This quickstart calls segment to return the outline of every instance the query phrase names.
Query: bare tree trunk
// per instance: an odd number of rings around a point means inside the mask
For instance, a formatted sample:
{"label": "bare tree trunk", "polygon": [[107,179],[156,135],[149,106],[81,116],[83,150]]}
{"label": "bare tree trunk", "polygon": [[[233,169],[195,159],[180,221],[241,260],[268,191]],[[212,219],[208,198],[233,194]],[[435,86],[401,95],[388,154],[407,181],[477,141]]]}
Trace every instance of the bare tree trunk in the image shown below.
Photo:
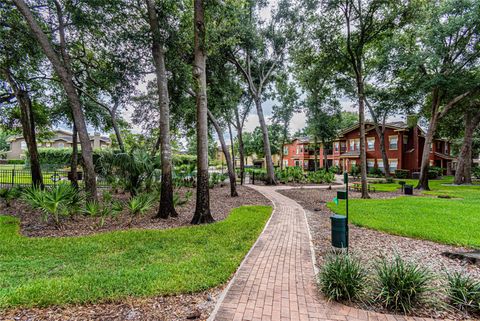
{"label": "bare tree trunk", "polygon": [[109,111],[111,116],[112,126],[114,130],[115,134],[119,147],[122,152],[125,152],[125,148],[121,133],[118,124],[116,114],[116,108],[113,110]]}
{"label": "bare tree trunk", "polygon": [[472,148],[473,136],[474,132],[480,121],[480,114],[475,115],[473,118],[471,114],[467,113],[464,116],[465,130],[464,137],[461,150],[458,159],[457,169],[455,174],[454,183],[459,185],[462,184],[472,184],[471,175],[472,153]]}
{"label": "bare tree trunk", "polygon": [[317,169],[318,155],[318,142],[316,136],[314,139],[314,171],[317,171],[318,167]]}
{"label": "bare tree trunk", "polygon": [[161,185],[160,205],[156,217],[161,218],[176,217],[178,215],[174,208],[173,195],[172,162],[172,155],[170,141],[169,103],[167,77],[165,63],[165,56],[155,4],[154,0],[146,0],[150,29],[152,36],[152,54],[155,66],[157,82],[158,98],[158,102],[160,114],[160,134],[161,168],[162,172]]}
{"label": "bare tree trunk", "polygon": [[191,222],[193,224],[209,223],[214,221],[210,211],[209,184],[208,159],[208,130],[207,113],[208,109],[207,104],[206,64],[205,39],[204,4],[204,0],[194,0],[194,57],[193,76],[195,84],[197,115],[197,185],[196,206],[194,215]]}
{"label": "bare tree trunk", "polygon": [[385,173],[385,177],[388,178],[392,175],[390,175],[390,170],[389,161],[386,153],[385,142],[385,129],[386,115],[385,113],[383,119],[382,123],[382,127],[380,127],[378,116],[368,101],[365,96],[365,103],[373,119],[375,130],[377,135],[379,139],[379,143],[381,154],[382,159],[384,166]]}
{"label": "bare tree trunk", "polygon": [[280,158],[280,169],[283,170],[284,166],[284,147],[286,143],[288,134],[288,126],[285,124],[283,132],[282,143],[281,149],[280,152],[281,153]]}
{"label": "bare tree trunk", "polygon": [[236,115],[236,119],[237,137],[239,145],[240,168],[240,181],[242,186],[244,182],[245,164],[245,155],[244,151],[243,134],[242,123],[241,125],[240,118],[238,112],[238,110],[235,110]]}
{"label": "bare tree trunk", "polygon": [[324,152],[323,156],[324,160],[324,169],[327,170],[329,169],[328,162],[328,154],[325,141],[322,141],[323,150]]}
{"label": "bare tree trunk", "polygon": [[76,188],[78,188],[78,173],[77,169],[78,165],[78,132],[76,128],[75,124],[73,124],[72,137],[72,151],[70,168],[71,174],[71,184]]}
{"label": "bare tree trunk", "polygon": [[438,121],[438,110],[440,103],[440,101],[438,89],[435,89],[433,93],[432,100],[432,111],[430,121],[425,138],[424,146],[422,156],[419,181],[416,188],[422,190],[430,190],[429,185],[428,178],[428,174],[430,158],[430,147],[433,141],[433,137],[437,127]]}
{"label": "bare tree trunk", "polygon": [[43,189],[44,185],[37,146],[35,128],[35,123],[31,100],[27,91],[21,88],[13,78],[12,75],[8,69],[2,69],[3,72],[17,100],[21,113],[20,118],[23,136],[26,143],[29,154],[30,164],[30,168],[33,186]]}
{"label": "bare tree trunk", "polygon": [[82,155],[85,172],[85,187],[88,200],[97,200],[96,178],[93,161],[93,154],[82,107],[73,80],[71,69],[70,60],[65,47],[65,38],[63,17],[61,9],[57,1],[55,1],[58,16],[61,47],[62,59],[58,56],[48,38],[39,26],[30,10],[23,0],[14,0],[15,4],[21,13],[25,18],[32,32],[32,35],[37,39],[45,54],[50,61],[55,71],[58,75],[63,86],[74,117],[74,121],[78,131],[82,150]]}
{"label": "bare tree trunk", "polygon": [[263,145],[267,172],[266,183],[268,185],[276,185],[277,183],[275,177],[274,169],[269,139],[268,130],[263,113],[263,110],[260,97],[255,97],[255,103],[256,107],[260,125],[262,131],[263,139]]}
{"label": "bare tree trunk", "polygon": [[230,185],[230,191],[231,197],[237,197],[238,195],[236,188],[236,179],[232,159],[224,138],[222,129],[221,128],[213,114],[208,109],[208,116],[214,127],[216,131],[219,138],[223,153],[224,153],[227,165],[227,169],[229,177]]}
{"label": "bare tree trunk", "polygon": [[[361,198],[365,199],[370,198],[368,193],[367,170],[366,148],[365,133],[365,123],[364,100],[364,88],[363,77],[360,69],[357,75],[357,88],[358,92],[359,114],[360,140],[360,158],[361,166],[360,164],[361,178],[361,186],[362,184]],[[361,66],[361,61],[357,65]]]}
{"label": "bare tree trunk", "polygon": [[232,131],[231,124],[232,123],[228,122],[229,132],[231,147],[231,154],[232,162],[233,172],[235,176],[236,165],[235,162],[235,154],[234,143]]}

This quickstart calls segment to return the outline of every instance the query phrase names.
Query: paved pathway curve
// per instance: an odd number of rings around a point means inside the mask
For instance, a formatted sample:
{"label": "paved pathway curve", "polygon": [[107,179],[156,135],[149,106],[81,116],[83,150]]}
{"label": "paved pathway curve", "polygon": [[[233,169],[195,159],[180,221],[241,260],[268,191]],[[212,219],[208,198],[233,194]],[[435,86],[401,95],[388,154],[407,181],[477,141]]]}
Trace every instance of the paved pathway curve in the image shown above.
{"label": "paved pathway curve", "polygon": [[280,187],[256,186],[248,185],[263,194],[273,202],[275,208],[271,218],[263,232],[245,259],[234,277],[225,290],[224,297],[220,299],[215,310],[209,320],[220,321],[255,321],[260,320],[264,321],[343,320],[425,320],[420,318],[407,318],[370,312],[348,307],[340,304],[327,302],[319,296],[315,283],[314,260],[308,226],[304,210],[297,202],[277,192]]}

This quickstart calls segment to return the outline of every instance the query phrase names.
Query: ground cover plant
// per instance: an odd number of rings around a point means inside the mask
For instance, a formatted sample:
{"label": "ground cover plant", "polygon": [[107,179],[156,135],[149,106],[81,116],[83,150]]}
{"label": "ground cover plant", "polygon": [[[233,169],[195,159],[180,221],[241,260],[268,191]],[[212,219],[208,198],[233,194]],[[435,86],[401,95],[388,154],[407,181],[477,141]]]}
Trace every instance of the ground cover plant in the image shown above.
{"label": "ground cover plant", "polygon": [[258,236],[271,213],[271,207],[263,206],[245,206],[233,210],[230,216],[223,221],[209,225],[161,230],[131,230],[97,234],[92,236],[65,238],[27,238],[19,235],[19,223],[17,219],[9,216],[0,216],[0,308],[19,306],[46,306],[56,304],[97,302],[118,299],[129,296],[165,295],[200,291],[224,283],[235,270]]}
{"label": "ground cover plant", "polygon": [[[356,225],[371,228],[393,234],[424,239],[447,244],[467,246],[480,248],[480,185],[462,186],[451,186],[452,178],[448,177],[441,180],[430,181],[431,191],[424,192],[422,196],[402,196],[392,199],[350,199],[350,221]],[[344,214],[344,205],[343,201],[338,205],[329,202],[328,207],[333,211],[340,214]],[[392,184],[374,184],[377,189],[394,190],[400,187],[397,182]],[[407,180],[407,184],[411,184],[412,180]],[[444,198],[447,194],[451,198]]]}

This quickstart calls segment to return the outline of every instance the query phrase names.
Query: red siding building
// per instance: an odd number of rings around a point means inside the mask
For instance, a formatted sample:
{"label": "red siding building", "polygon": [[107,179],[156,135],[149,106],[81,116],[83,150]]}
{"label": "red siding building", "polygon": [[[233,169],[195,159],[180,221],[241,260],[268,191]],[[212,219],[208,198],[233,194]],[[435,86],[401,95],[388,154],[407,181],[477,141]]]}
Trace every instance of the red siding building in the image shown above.
{"label": "red siding building", "polygon": [[[385,146],[391,173],[398,169],[405,169],[416,173],[420,168],[425,138],[423,130],[418,126],[411,128],[402,122],[388,123],[385,129]],[[349,171],[355,165],[360,165],[360,137],[359,126],[356,125],[341,132],[333,144],[333,151],[328,151],[327,160],[329,165],[337,165],[343,170]],[[284,146],[284,154],[283,162],[285,166],[300,166],[307,170],[312,170],[314,166],[314,154],[313,144],[306,138],[294,139],[291,143]],[[450,174],[453,157],[451,157],[450,142],[436,138],[430,148],[430,165],[444,168],[446,174]],[[366,123],[366,141],[367,167],[383,169],[383,161],[381,155],[378,138],[373,123]],[[323,147],[319,147],[318,151],[319,167],[324,167]]]}

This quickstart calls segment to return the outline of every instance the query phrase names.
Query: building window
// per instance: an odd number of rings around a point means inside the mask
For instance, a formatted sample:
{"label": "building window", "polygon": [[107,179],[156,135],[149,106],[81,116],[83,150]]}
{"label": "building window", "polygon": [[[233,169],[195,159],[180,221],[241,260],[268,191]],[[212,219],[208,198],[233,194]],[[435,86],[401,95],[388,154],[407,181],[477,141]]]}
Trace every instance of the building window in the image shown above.
{"label": "building window", "polygon": [[378,159],[377,162],[377,166],[383,173],[384,171],[384,167],[383,160]]}
{"label": "building window", "polygon": [[392,150],[397,150],[398,148],[398,136],[389,136],[389,149]]}
{"label": "building window", "polygon": [[58,148],[64,148],[65,146],[63,142],[59,142],[58,144]]}
{"label": "building window", "polygon": [[298,167],[300,166],[300,161],[299,160],[295,160],[295,166]]}
{"label": "building window", "polygon": [[449,155],[449,152],[448,145],[449,144],[445,143],[445,154],[448,155]]}
{"label": "building window", "polygon": [[389,162],[389,166],[390,172],[394,172],[398,167],[398,160],[396,159],[390,159]]}
{"label": "building window", "polygon": [[336,142],[335,141],[334,146],[335,151],[339,151],[339,144],[340,143]]}
{"label": "building window", "polygon": [[367,141],[368,150],[371,151],[375,150],[375,137],[369,137],[368,136]]}
{"label": "building window", "polygon": [[350,151],[355,151],[359,150],[360,140],[361,139],[352,139],[349,141],[349,145]]}
{"label": "building window", "polygon": [[403,135],[403,144],[406,145],[408,144],[408,135]]}
{"label": "building window", "polygon": [[288,167],[288,160],[284,160],[284,167]]}
{"label": "building window", "polygon": [[26,142],[25,141],[21,141],[21,150],[26,150],[27,148]]}
{"label": "building window", "polygon": [[296,148],[296,154],[299,154],[299,150],[300,150],[298,145]]}
{"label": "building window", "polygon": [[283,149],[283,153],[284,155],[288,155],[288,148],[286,145]]}
{"label": "building window", "polygon": [[367,169],[370,169],[375,167],[375,160],[373,159],[367,159]]}

